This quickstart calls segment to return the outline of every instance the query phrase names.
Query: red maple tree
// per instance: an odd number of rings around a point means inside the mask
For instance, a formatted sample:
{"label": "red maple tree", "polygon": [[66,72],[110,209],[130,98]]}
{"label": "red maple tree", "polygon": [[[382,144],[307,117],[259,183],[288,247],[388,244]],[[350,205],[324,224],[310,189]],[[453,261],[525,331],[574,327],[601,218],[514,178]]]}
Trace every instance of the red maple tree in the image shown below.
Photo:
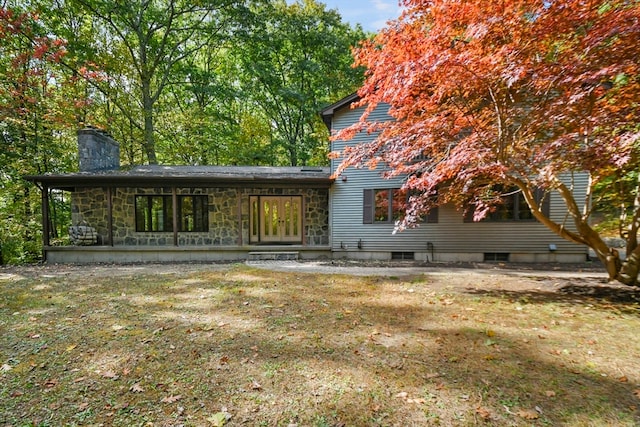
{"label": "red maple tree", "polygon": [[[387,166],[386,176],[406,176],[405,188],[420,194],[411,198],[405,219],[396,226],[400,229],[413,225],[421,214],[439,204],[453,203],[472,212],[475,220],[482,219],[501,202],[500,188],[518,187],[536,219],[565,239],[591,247],[606,266],[610,279],[636,285],[640,255],[636,236],[640,222],[640,192],[630,196],[635,208],[627,219],[627,258],[622,262],[616,250],[610,248],[590,224],[592,209],[591,197],[594,186],[612,176],[634,170],[637,165],[640,113],[640,2],[628,1],[451,0],[402,0],[405,11],[401,17],[355,51],[356,65],[366,67],[366,80],[359,92],[365,111],[359,122],[333,136],[347,141],[360,131],[379,132],[373,142],[351,146],[333,155],[344,157],[337,174],[350,166],[374,166],[381,161]],[[537,193],[559,193],[567,208],[567,221],[559,222],[546,215]],[[389,104],[389,114],[396,120],[377,123],[369,120],[369,114],[380,104]],[[572,187],[572,175],[586,172],[590,178],[586,194]]]}

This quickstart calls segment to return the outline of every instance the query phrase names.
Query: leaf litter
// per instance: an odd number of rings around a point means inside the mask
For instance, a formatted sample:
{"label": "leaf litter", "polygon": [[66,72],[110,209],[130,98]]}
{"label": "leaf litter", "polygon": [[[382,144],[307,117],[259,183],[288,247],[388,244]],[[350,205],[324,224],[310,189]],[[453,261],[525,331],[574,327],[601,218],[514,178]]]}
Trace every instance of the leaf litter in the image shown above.
{"label": "leaf litter", "polygon": [[[231,265],[222,268],[179,271],[160,275],[148,273],[121,277],[95,275],[89,289],[84,276],[68,274],[37,279],[27,277],[4,284],[0,320],[7,333],[0,336],[0,402],[4,402],[0,422],[7,425],[55,420],[56,424],[75,424],[81,415],[85,424],[138,424],[145,419],[157,424],[208,425],[322,425],[376,425],[385,424],[408,425],[472,425],[479,420],[497,425],[568,424],[638,425],[640,348],[633,338],[639,326],[637,304],[602,300],[560,293],[558,281],[498,276],[483,280],[483,285],[470,287],[476,275],[401,277],[362,277],[272,272]],[[25,308],[6,302],[21,293]],[[24,291],[34,279],[40,282],[25,297]],[[606,399],[584,399],[590,395],[606,396]],[[414,290],[398,294],[397,289]]]}

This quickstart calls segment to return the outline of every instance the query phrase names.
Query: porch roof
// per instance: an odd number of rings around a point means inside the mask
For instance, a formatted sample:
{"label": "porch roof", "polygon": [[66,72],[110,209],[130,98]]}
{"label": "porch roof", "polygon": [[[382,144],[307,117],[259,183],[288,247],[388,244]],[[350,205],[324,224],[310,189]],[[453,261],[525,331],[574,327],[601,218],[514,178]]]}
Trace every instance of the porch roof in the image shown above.
{"label": "porch roof", "polygon": [[221,186],[228,187],[242,187],[246,186],[265,187],[297,186],[302,187],[328,188],[333,181],[328,167],[307,167],[233,166],[181,166],[143,165],[126,169],[56,174],[31,175],[23,177],[29,181],[42,184],[47,187],[73,191],[75,188],[98,187],[161,187],[168,186],[213,187]]}

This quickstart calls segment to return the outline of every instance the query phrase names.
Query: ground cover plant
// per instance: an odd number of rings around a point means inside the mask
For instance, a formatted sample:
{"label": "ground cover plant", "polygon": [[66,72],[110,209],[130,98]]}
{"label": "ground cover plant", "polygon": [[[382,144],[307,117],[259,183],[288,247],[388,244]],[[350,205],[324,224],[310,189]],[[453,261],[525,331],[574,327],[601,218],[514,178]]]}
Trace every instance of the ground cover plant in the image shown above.
{"label": "ground cover plant", "polygon": [[419,426],[429,425],[570,426],[632,426],[640,424],[640,344],[636,338],[640,325],[640,292],[627,288],[611,290],[600,277],[547,277],[539,274],[513,275],[508,272],[465,270],[397,276],[363,276],[273,271],[240,264],[182,270],[104,268],[83,270],[76,267],[0,270],[0,425],[229,426]]}

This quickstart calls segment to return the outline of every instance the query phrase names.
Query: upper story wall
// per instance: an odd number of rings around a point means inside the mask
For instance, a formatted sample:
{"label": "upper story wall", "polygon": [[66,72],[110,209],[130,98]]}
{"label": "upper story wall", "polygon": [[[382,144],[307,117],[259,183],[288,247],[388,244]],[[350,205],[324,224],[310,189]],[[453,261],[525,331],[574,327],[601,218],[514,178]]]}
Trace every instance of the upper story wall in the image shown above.
{"label": "upper story wall", "polygon": [[[555,245],[558,253],[585,252],[584,248],[561,238],[537,221],[466,222],[462,211],[451,205],[439,206],[437,223],[425,223],[416,228],[393,234],[394,224],[386,223],[364,224],[364,189],[382,189],[401,188],[404,178],[383,179],[381,175],[385,166],[380,164],[377,169],[348,167],[335,181],[331,190],[331,215],[332,245],[333,250],[364,251],[427,251],[428,246],[441,253],[484,253],[495,252],[548,254],[550,245]],[[352,109],[346,106],[335,111],[332,118],[332,131],[341,130],[358,121],[365,108]],[[564,202],[556,192],[550,195],[550,217],[570,229],[574,228]],[[573,186],[576,200],[580,205],[585,201],[588,176],[585,172],[562,176],[564,181]],[[336,141],[332,143],[332,151],[342,151],[345,147],[372,141],[377,135],[362,132],[349,141]],[[370,120],[391,120],[386,105],[380,105],[370,116]],[[342,159],[331,160],[331,172],[335,172]]]}

